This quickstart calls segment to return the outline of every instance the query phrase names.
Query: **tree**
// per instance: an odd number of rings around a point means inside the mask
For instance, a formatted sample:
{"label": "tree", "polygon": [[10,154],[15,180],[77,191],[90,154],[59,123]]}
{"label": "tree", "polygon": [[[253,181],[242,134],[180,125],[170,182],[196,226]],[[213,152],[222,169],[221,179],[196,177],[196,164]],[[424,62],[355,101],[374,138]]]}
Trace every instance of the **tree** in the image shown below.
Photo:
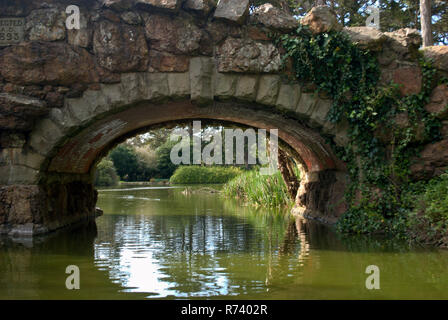
{"label": "tree", "polygon": [[121,179],[131,181],[136,180],[138,164],[137,156],[133,148],[124,144],[121,144],[111,151],[110,156],[114,164]]}
{"label": "tree", "polygon": [[[328,5],[336,12],[339,22],[344,26],[350,27],[357,26],[364,26],[369,13],[367,9],[370,6],[379,6],[381,11],[380,15],[381,23],[381,31],[386,32],[394,31],[401,28],[407,28],[422,29],[422,23],[428,27],[423,27],[422,35],[426,35],[430,45],[435,43],[448,45],[448,9],[447,0],[383,0],[379,1],[375,0],[251,0],[252,9],[265,3],[270,3],[289,12],[298,17],[304,16],[313,6],[320,5]],[[426,15],[420,15],[420,4],[424,4],[426,9]]]}
{"label": "tree", "polygon": [[167,141],[156,150],[157,158],[157,176],[160,178],[170,178],[178,166],[174,164],[171,160],[171,151],[174,146],[178,142],[174,141]]}
{"label": "tree", "polygon": [[432,20],[431,9],[431,0],[420,0],[420,12],[421,30],[423,41],[423,45],[424,47],[433,45],[433,37],[431,29]]}
{"label": "tree", "polygon": [[166,142],[169,138],[174,129],[168,128],[158,128],[156,129],[152,129],[146,133],[136,136],[127,140],[126,144],[137,147],[149,146],[153,150],[157,149],[160,146]]}
{"label": "tree", "polygon": [[435,43],[439,43],[441,44],[448,45],[448,6],[446,0],[432,0],[432,8],[431,12],[433,17],[433,21],[432,28]]}
{"label": "tree", "polygon": [[98,186],[114,186],[118,184],[119,179],[115,168],[113,163],[110,159],[106,158],[105,158],[98,164],[95,173],[95,185]]}

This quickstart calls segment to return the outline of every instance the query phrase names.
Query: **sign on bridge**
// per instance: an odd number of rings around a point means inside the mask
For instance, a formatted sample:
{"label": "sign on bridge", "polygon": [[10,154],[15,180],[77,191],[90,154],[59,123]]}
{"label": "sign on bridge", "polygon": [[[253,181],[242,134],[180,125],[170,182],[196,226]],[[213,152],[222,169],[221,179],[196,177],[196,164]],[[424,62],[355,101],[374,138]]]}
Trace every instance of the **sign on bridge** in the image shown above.
{"label": "sign on bridge", "polygon": [[18,43],[22,41],[24,36],[24,32],[25,18],[0,18],[0,46],[10,45]]}

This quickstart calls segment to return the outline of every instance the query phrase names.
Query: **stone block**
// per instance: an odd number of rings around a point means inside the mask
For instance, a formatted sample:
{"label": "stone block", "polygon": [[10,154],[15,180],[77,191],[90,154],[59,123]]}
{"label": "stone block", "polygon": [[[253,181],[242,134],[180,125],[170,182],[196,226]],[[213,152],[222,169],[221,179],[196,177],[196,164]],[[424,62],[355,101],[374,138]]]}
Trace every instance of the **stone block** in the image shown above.
{"label": "stone block", "polygon": [[214,67],[214,63],[211,58],[201,57],[195,57],[190,60],[190,78],[191,100],[199,104],[205,104],[209,103],[213,101],[214,95],[213,81]]}
{"label": "stone block", "polygon": [[219,99],[230,99],[234,97],[236,93],[236,89],[238,80],[238,76],[234,74],[233,74],[216,73],[215,78],[215,82],[214,86],[215,90],[215,97]]}
{"label": "stone block", "polygon": [[288,110],[292,111],[296,111],[296,108],[300,98],[301,93],[301,89],[299,85],[297,84],[281,84],[280,87],[278,97],[276,102],[276,106],[279,108]]}
{"label": "stone block", "polygon": [[246,75],[244,76],[240,76],[238,80],[236,88],[235,97],[238,99],[250,101],[254,101],[257,95],[258,76],[254,75]]}
{"label": "stone block", "polygon": [[187,98],[190,94],[190,76],[188,72],[184,73],[169,73],[167,76],[168,85],[169,89],[169,94],[172,99],[174,99]]}
{"label": "stone block", "polygon": [[276,75],[264,75],[260,77],[258,92],[256,98],[256,102],[266,105],[275,105],[279,91],[280,85],[280,76]]}
{"label": "stone block", "polygon": [[160,100],[165,98],[169,96],[169,90],[168,85],[167,74],[163,73],[145,73],[143,76],[143,98],[147,100]]}
{"label": "stone block", "polygon": [[214,19],[221,19],[229,21],[240,24],[244,22],[247,15],[249,11],[249,7],[250,1],[248,0],[218,0],[217,7],[214,14]]}

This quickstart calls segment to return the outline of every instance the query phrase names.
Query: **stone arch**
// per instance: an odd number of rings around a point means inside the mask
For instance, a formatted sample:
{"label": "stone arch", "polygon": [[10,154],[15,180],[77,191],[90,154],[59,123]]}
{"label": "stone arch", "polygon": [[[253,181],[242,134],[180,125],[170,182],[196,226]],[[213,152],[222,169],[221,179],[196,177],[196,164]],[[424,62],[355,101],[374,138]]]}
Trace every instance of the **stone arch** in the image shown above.
{"label": "stone arch", "polygon": [[[7,185],[25,185],[31,202],[41,202],[39,212],[33,212],[34,218],[40,217],[29,232],[38,233],[58,228],[79,219],[94,215],[95,193],[91,183],[91,171],[95,161],[122,137],[159,123],[189,119],[207,119],[232,122],[264,129],[279,129],[279,138],[292,148],[303,164],[306,172],[297,197],[297,210],[319,213],[322,218],[332,221],[343,211],[342,196],[345,184],[344,164],[338,160],[331,148],[322,137],[322,133],[339,137],[339,143],[344,143],[344,127],[332,125],[325,120],[332,101],[304,91],[298,84],[284,83],[279,75],[260,75],[224,74],[217,72],[213,59],[200,57],[191,59],[190,72],[180,73],[132,73],[122,74],[120,83],[102,84],[96,88],[87,90],[78,98],[66,98],[62,108],[52,110],[48,115],[37,122],[19,157],[12,157],[7,169],[9,174],[3,175],[1,183]],[[334,206],[327,204],[333,202]],[[59,213],[54,212],[55,207]]]}
{"label": "stone arch", "polygon": [[[337,157],[326,139],[341,147],[348,142],[347,125],[343,123],[336,125],[325,120],[333,102],[323,94],[316,94],[314,85],[302,85],[286,80],[289,75],[281,67],[281,52],[272,42],[270,32],[287,33],[298,27],[298,20],[267,3],[249,13],[249,0],[210,1],[206,0],[91,0],[49,0],[44,2],[3,0],[2,14],[20,21],[22,41],[11,43],[0,43],[0,233],[36,234],[49,231],[94,216],[96,195],[92,185],[90,172],[95,160],[122,137],[154,124],[183,119],[201,118],[235,122],[255,127],[280,129],[280,137],[300,159],[306,170],[296,198],[296,212],[332,222],[346,209],[343,199],[347,176],[344,164]],[[329,7],[317,7],[301,20],[315,34],[342,29],[358,46],[368,49],[377,56],[381,71],[380,84],[387,84],[392,81],[401,85],[402,95],[421,92],[422,72],[416,58],[422,40],[417,30],[405,29],[384,33],[372,28],[360,27],[342,28]],[[424,160],[415,171],[430,175],[446,167],[446,139],[437,144],[426,146]],[[435,89],[429,111],[445,121],[446,87],[442,85]],[[439,72],[447,74],[447,46],[425,48],[423,55],[434,59]],[[66,7],[69,3],[80,6],[80,30],[65,30]]]}

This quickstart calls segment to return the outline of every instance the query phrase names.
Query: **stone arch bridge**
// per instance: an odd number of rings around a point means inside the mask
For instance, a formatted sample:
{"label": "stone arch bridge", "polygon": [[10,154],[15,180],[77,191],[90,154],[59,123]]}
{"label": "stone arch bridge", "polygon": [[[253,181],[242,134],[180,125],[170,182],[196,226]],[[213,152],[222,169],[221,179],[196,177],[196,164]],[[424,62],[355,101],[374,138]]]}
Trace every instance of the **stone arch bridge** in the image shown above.
{"label": "stone arch bridge", "polygon": [[[92,170],[97,161],[119,142],[154,125],[189,119],[209,119],[227,121],[265,129],[278,128],[280,138],[306,170],[296,198],[296,210],[313,215],[327,221],[335,221],[346,209],[343,196],[347,180],[345,164],[337,158],[328,141],[332,139],[335,145],[344,146],[347,142],[347,126],[333,125],[325,119],[333,102],[325,96],[314,93],[313,85],[301,85],[286,81],[281,64],[281,54],[269,37],[270,31],[289,32],[298,26],[297,20],[268,4],[249,11],[249,0],[174,0],[26,1],[0,0],[0,21],[19,21],[12,31],[17,33],[17,41],[0,41],[0,233],[28,235],[48,232],[95,216],[96,192],[92,184]],[[399,82],[403,94],[415,93],[421,89],[421,72],[414,58],[422,40],[415,30],[405,29],[392,33],[382,33],[371,28],[358,27],[344,29],[358,45],[369,48],[377,54],[382,69],[381,82]],[[317,7],[302,20],[316,33],[341,28],[327,7]],[[441,159],[428,158],[420,164],[418,173],[431,175],[447,165],[446,151]],[[441,72],[448,72],[447,47],[433,47],[424,52],[435,59]],[[68,30],[65,22],[70,15],[65,8],[70,5],[78,5],[80,14],[80,29]],[[448,101],[448,87],[436,88],[432,107],[435,111]],[[442,145],[428,146],[430,155],[438,153],[448,145],[444,139]]]}

